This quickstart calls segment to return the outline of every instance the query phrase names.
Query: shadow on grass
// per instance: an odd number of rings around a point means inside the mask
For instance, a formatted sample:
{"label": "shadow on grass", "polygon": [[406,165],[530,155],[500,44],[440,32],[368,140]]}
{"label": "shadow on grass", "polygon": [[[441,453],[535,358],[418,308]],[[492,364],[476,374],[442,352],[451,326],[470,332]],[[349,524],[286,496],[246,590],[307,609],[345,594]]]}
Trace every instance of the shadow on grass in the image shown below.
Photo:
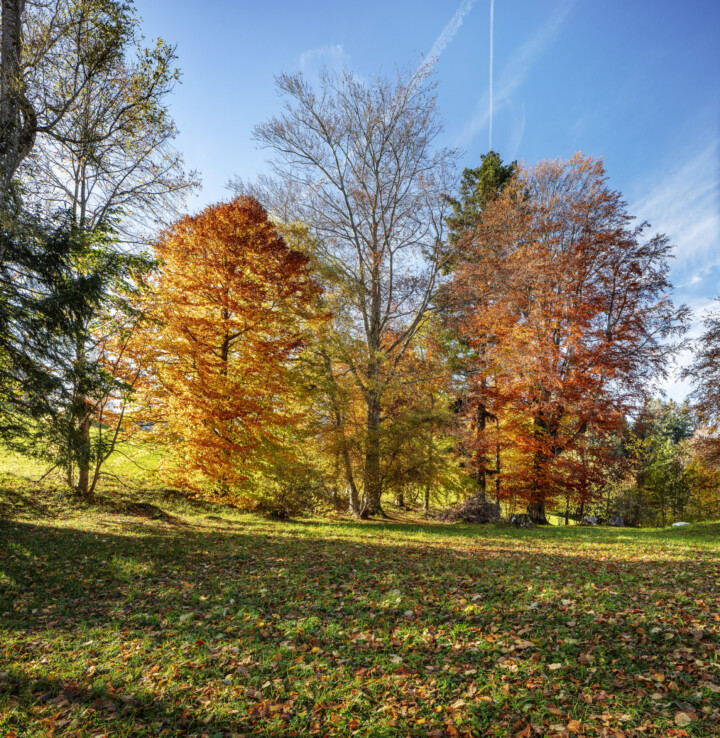
{"label": "shadow on grass", "polygon": [[[698,634],[676,627],[696,600],[705,601],[710,612],[720,606],[715,585],[718,574],[718,552],[700,567],[701,555],[694,551],[683,568],[662,548],[636,559],[632,553],[612,559],[571,542],[606,543],[619,537],[613,530],[516,530],[493,527],[336,523],[308,520],[279,524],[206,516],[204,525],[175,526],[155,519],[117,519],[112,515],[103,531],[0,520],[0,631],[16,643],[9,679],[26,712],[36,708],[43,689],[55,699],[69,682],[77,692],[69,702],[92,711],[89,719],[113,725],[119,719],[132,735],[134,721],[157,719],[175,731],[228,730],[235,724],[261,726],[262,708],[253,719],[250,704],[296,700],[302,689],[312,690],[305,713],[298,711],[294,730],[307,735],[312,719],[324,719],[348,692],[348,683],[369,691],[367,673],[374,669],[377,682],[406,670],[418,685],[432,686],[442,674],[443,690],[457,698],[472,678],[483,684],[499,683],[509,662],[527,684],[532,652],[542,661],[569,661],[574,681],[563,686],[572,693],[591,680],[610,690],[658,667],[658,659],[671,654],[692,664],[699,646],[717,648],[717,628]],[[240,658],[249,659],[239,715],[215,714],[203,692],[237,668]],[[131,714],[100,685],[112,681],[115,694],[135,692],[154,661],[175,672],[163,687],[148,681]],[[356,693],[343,710],[363,720],[378,719],[376,706],[358,702]],[[629,532],[638,544],[671,539],[675,531]],[[472,718],[480,731],[498,717],[494,702]],[[42,659],[65,676],[41,685]],[[85,669],[88,661],[104,663],[110,674],[99,681]],[[297,663],[298,654],[314,654],[310,672]],[[533,641],[515,653],[513,638]],[[602,653],[582,662],[579,655],[600,648]],[[327,697],[315,695],[324,680]],[[273,734],[290,735],[277,725]],[[524,710],[542,712],[534,703]]]}
{"label": "shadow on grass", "polygon": [[[676,566],[676,559],[658,554],[635,560],[597,556],[595,549],[540,549],[541,540],[534,534],[520,538],[495,530],[491,536],[466,537],[470,547],[437,546],[435,540],[382,538],[382,531],[405,534],[417,533],[416,526],[377,526],[372,529],[379,540],[293,535],[295,529],[324,531],[324,524],[313,521],[284,524],[280,530],[267,523],[243,523],[241,529],[191,526],[136,518],[110,522],[108,531],[92,531],[0,520],[0,625],[27,631],[132,625],[131,614],[167,618],[197,604],[195,596],[233,598],[236,606],[260,613],[270,610],[283,614],[299,609],[333,619],[355,609],[347,602],[338,610],[342,590],[360,588],[359,598],[375,614],[385,615],[385,628],[408,609],[404,606],[376,608],[384,590],[400,590],[402,597],[422,608],[422,589],[458,593],[458,597],[476,595],[483,610],[490,612],[503,608],[520,616],[543,591],[532,586],[547,581],[546,589],[554,595],[567,587],[580,588],[592,580],[594,588],[652,583],[655,597],[672,596],[685,573],[680,571],[667,582],[657,581],[655,567]],[[429,621],[451,615],[466,624],[482,626],[482,616],[457,614],[453,597],[434,599]],[[718,554],[694,551],[687,556],[699,556],[720,563]],[[170,617],[166,629],[168,633],[184,632]],[[612,594],[613,609],[631,603]],[[213,628],[228,625],[227,614]],[[14,596],[25,605],[13,609]],[[41,612],[50,603],[53,613]],[[545,611],[544,604],[532,620]],[[710,567],[708,582],[715,576]]]}
{"label": "shadow on grass", "polygon": [[[224,735],[225,731],[243,728],[242,722],[224,720],[220,723],[205,716],[200,720],[194,711],[183,705],[176,694],[163,698],[159,693],[149,692],[138,695],[109,692],[104,684],[88,688],[76,680],[63,680],[44,677],[36,678],[24,671],[14,669],[4,673],[2,689],[15,710],[24,708],[30,711],[39,706],[47,706],[49,714],[42,720],[43,732],[48,734],[81,728],[84,734],[94,734],[93,728],[102,730],[123,723],[128,727],[133,735],[145,734],[147,730],[159,733],[170,730],[180,731],[188,735]],[[39,731],[32,734],[40,735]]]}

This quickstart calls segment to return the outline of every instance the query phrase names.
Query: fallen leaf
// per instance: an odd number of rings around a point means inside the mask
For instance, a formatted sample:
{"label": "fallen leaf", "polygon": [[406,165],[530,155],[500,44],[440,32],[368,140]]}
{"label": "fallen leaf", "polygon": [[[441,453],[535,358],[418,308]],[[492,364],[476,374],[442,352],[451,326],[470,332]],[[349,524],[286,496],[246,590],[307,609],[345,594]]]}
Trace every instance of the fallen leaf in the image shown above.
{"label": "fallen leaf", "polygon": [[675,724],[680,727],[684,727],[688,725],[693,722],[693,718],[689,714],[685,712],[677,712],[674,719]]}

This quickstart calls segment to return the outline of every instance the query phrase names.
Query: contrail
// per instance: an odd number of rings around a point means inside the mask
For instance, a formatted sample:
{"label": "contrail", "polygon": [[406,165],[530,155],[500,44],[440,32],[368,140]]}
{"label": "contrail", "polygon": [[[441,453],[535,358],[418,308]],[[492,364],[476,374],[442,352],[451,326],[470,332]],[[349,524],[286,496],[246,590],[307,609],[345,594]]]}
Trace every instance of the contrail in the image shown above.
{"label": "contrail", "polygon": [[[505,109],[510,103],[511,96],[523,83],[531,70],[562,30],[570,13],[578,0],[559,0],[550,18],[524,44],[514,51],[501,73],[498,83],[498,109]],[[484,92],[478,102],[477,112],[465,127],[462,133],[457,137],[455,144],[462,147],[469,145],[490,123],[490,112],[494,110],[494,94],[490,96],[492,107],[488,108],[489,90]]]}
{"label": "contrail", "polygon": [[420,64],[418,71],[428,69],[434,66],[441,54],[457,33],[460,28],[463,24],[465,16],[469,13],[476,0],[462,0],[451,20],[446,25],[440,34],[436,39],[425,61]]}
{"label": "contrail", "polygon": [[493,48],[494,10],[494,0],[490,0],[490,44],[489,81],[489,150],[492,150],[492,134],[493,112],[493,62],[494,52]]}

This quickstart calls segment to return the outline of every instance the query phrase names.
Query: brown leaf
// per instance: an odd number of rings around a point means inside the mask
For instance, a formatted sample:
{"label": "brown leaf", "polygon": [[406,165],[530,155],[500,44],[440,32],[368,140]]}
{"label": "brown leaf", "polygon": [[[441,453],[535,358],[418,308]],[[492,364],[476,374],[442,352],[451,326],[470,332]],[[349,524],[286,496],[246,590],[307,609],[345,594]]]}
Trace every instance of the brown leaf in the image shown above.
{"label": "brown leaf", "polygon": [[580,733],[582,729],[582,724],[578,721],[573,719],[567,724],[566,729],[571,733]]}

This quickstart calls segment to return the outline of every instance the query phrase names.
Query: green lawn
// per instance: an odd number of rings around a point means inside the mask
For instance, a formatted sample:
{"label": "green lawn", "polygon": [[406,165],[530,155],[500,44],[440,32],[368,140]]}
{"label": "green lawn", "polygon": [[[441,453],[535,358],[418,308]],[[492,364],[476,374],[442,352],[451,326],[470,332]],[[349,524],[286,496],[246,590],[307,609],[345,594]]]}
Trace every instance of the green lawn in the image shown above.
{"label": "green lawn", "polygon": [[[372,735],[507,735],[712,736],[720,734],[720,523],[677,530],[548,529],[363,523],[310,519],[279,523],[154,496],[165,515],[108,499],[92,509],[73,506],[59,492],[45,499],[37,492],[21,506],[7,503],[0,524],[0,735],[209,735]],[[4,494],[17,502],[17,487]]]}
{"label": "green lawn", "polygon": [[[120,442],[115,452],[102,468],[101,486],[107,488],[152,484],[155,480],[155,474],[160,464],[162,457],[160,453],[147,447]],[[62,482],[61,472],[52,469],[52,464],[39,461],[8,450],[0,446],[0,482],[21,479],[24,483],[31,483],[43,477],[47,473],[46,480],[59,486]]]}

